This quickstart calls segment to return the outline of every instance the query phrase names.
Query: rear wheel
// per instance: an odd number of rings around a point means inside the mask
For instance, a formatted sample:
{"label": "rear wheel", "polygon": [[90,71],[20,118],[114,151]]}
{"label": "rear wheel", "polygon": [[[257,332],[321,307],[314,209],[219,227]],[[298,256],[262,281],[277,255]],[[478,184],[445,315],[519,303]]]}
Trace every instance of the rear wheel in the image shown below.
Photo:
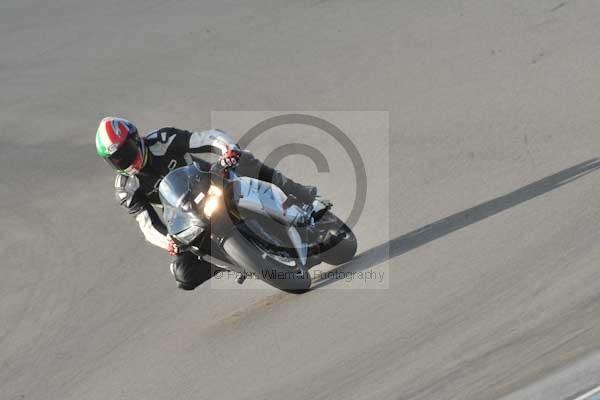
{"label": "rear wheel", "polygon": [[311,277],[305,269],[299,267],[295,259],[281,254],[272,254],[263,246],[261,246],[245,237],[238,231],[233,231],[233,233],[223,241],[223,247],[226,252],[232,261],[240,267],[253,274],[259,279],[281,290],[293,293],[301,293],[310,289],[311,281]]}

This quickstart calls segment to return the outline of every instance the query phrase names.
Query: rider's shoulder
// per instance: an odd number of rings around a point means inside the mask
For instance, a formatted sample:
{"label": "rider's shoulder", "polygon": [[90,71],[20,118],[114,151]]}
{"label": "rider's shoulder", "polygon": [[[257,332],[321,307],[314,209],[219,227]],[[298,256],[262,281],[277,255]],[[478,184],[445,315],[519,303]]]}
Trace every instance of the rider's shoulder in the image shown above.
{"label": "rider's shoulder", "polygon": [[178,153],[181,152],[188,140],[188,135],[185,131],[171,127],[164,127],[148,133],[144,138],[144,142],[151,153],[157,156],[163,156],[169,151]]}
{"label": "rider's shoulder", "polygon": [[145,201],[144,198],[138,190],[140,187],[140,182],[137,176],[133,176],[117,175],[115,179],[115,196],[117,201],[123,206],[127,208],[130,214],[136,215],[143,210]]}
{"label": "rider's shoulder", "polygon": [[140,187],[140,183],[138,177],[134,175],[130,176],[118,174],[116,174],[114,186],[117,193],[121,192],[122,193],[126,193],[133,194]]}
{"label": "rider's shoulder", "polygon": [[144,135],[144,139],[148,141],[149,140],[165,140],[170,136],[175,135],[187,132],[184,130],[173,127],[163,127],[158,129],[152,130],[148,132]]}

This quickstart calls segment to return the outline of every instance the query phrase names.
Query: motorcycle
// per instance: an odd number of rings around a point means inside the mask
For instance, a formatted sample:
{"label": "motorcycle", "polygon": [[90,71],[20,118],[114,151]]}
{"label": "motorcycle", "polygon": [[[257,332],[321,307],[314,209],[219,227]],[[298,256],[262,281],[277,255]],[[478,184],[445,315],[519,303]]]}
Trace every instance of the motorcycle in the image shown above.
{"label": "motorcycle", "polygon": [[194,163],[170,172],[159,185],[159,195],[163,208],[163,219],[172,240],[180,247],[180,251],[189,251],[212,264],[238,274],[237,282],[242,284],[249,275],[281,290],[294,293],[301,293],[310,289],[312,280],[308,270],[321,262],[338,265],[353,259],[357,249],[357,240],[351,229],[331,212],[332,203],[317,197],[312,204],[304,204],[287,195],[277,186],[254,178],[238,176],[234,168],[223,169],[217,162],[207,171]]}

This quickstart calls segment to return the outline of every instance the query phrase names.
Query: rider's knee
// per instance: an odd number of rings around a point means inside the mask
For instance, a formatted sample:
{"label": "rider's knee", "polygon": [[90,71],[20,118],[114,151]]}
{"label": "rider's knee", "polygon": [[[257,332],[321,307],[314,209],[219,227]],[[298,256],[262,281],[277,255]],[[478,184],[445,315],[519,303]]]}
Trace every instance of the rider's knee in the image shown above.
{"label": "rider's knee", "polygon": [[192,290],[210,278],[210,266],[208,263],[198,260],[196,256],[191,256],[187,254],[182,254],[175,257],[175,258],[170,265],[170,270],[178,284],[178,288],[185,290]]}

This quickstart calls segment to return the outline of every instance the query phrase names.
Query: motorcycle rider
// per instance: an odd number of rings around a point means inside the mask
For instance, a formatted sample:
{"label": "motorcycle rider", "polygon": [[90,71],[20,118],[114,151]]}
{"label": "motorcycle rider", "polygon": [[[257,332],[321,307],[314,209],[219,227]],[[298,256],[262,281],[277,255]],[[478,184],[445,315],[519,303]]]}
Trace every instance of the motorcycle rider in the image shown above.
{"label": "motorcycle rider", "polygon": [[204,160],[192,157],[192,155],[211,152],[219,155],[219,162],[224,167],[238,166],[237,171],[240,176],[249,176],[273,183],[282,189],[285,193],[294,195],[299,201],[309,203],[313,201],[317,193],[316,187],[301,185],[286,177],[280,172],[264,164],[253,156],[250,152],[241,150],[231,137],[222,131],[214,129],[200,132],[192,132],[171,127],[162,128],[151,132],[141,138],[135,125],[128,120],[114,117],[106,117],[101,120],[96,135],[96,144],[97,154],[116,169],[115,194],[117,199],[136,219],[147,241],[166,250],[174,257],[170,265],[171,271],[181,289],[192,290],[213,275],[214,269],[211,264],[200,259],[191,252],[179,252],[178,248],[168,236],[166,228],[152,205],[160,205],[158,190],[161,180],[173,169],[196,162],[204,170],[208,170],[211,164]]}

